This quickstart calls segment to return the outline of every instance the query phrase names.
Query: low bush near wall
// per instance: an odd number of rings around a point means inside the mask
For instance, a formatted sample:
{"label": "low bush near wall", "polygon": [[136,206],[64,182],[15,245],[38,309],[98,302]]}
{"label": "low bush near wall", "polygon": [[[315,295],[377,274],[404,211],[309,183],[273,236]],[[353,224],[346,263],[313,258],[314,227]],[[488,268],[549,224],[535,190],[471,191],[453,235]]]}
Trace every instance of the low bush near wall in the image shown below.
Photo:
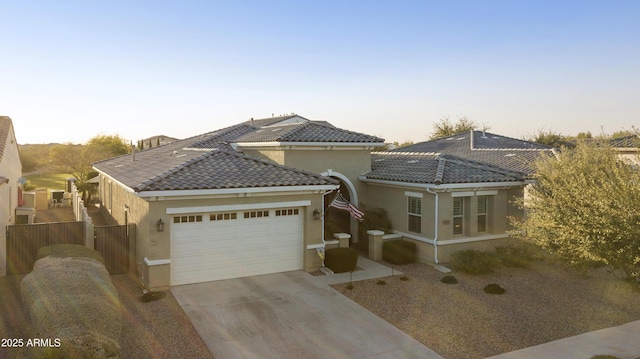
{"label": "low bush near wall", "polygon": [[508,267],[521,268],[525,268],[529,266],[530,262],[534,260],[535,256],[534,249],[530,246],[522,244],[518,245],[499,246],[495,248],[495,254],[502,264]]}
{"label": "low bush near wall", "polygon": [[104,264],[104,260],[101,254],[97,251],[81,245],[67,244],[55,244],[42,247],[37,252],[36,260],[47,257],[47,256],[61,258],[85,258],[92,259]]}
{"label": "low bush near wall", "polygon": [[355,271],[357,267],[358,254],[356,250],[352,248],[334,248],[330,249],[327,249],[325,255],[325,266],[332,270],[335,273],[339,273]]}
{"label": "low bush near wall", "polygon": [[402,240],[393,240],[391,241],[387,241],[383,243],[383,259],[388,262],[393,264],[400,265],[408,264],[416,262],[416,245],[414,242]]}
{"label": "low bush near wall", "polygon": [[44,348],[33,348],[40,351],[33,357],[54,358],[108,358],[119,357],[120,351],[119,340],[122,328],[122,315],[117,292],[104,265],[97,260],[87,257],[65,257],[54,249],[53,254],[40,259],[34,264],[34,270],[23,279],[21,287],[23,306],[38,338],[59,338],[59,344]]}
{"label": "low bush near wall", "polygon": [[464,250],[452,253],[452,264],[454,268],[463,272],[471,274],[485,274],[490,273],[499,265],[499,260],[493,255],[489,253],[476,250]]}

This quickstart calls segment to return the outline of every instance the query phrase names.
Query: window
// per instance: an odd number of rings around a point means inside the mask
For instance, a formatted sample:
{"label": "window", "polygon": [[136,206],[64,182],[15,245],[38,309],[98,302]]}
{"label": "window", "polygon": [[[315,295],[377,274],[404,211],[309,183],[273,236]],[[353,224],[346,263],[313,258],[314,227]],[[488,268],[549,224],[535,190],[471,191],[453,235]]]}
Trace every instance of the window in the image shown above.
{"label": "window", "polygon": [[487,196],[478,196],[477,199],[478,206],[477,211],[477,232],[482,233],[487,231]]}
{"label": "window", "polygon": [[176,223],[187,223],[202,222],[202,215],[188,215],[183,216],[176,216],[173,218],[173,222]]}
{"label": "window", "polygon": [[266,211],[256,211],[244,212],[244,218],[258,218],[267,217],[269,216],[269,212],[268,210]]}
{"label": "window", "polygon": [[110,182],[108,184],[108,202],[107,209],[110,214],[112,210],[113,192],[113,184],[114,183]]}
{"label": "window", "polygon": [[421,208],[421,198],[413,197],[408,197],[408,231],[415,233],[421,233],[421,217],[422,213]]}
{"label": "window", "polygon": [[224,213],[210,214],[209,218],[211,222],[212,221],[233,220],[237,219],[237,213],[233,212],[234,213]]}
{"label": "window", "polygon": [[464,216],[464,203],[463,198],[459,197],[455,197],[453,200],[453,235],[462,235],[464,230],[463,226]]}
{"label": "window", "polygon": [[284,209],[280,210],[276,210],[275,213],[276,216],[283,216],[298,215],[299,213],[299,209]]}

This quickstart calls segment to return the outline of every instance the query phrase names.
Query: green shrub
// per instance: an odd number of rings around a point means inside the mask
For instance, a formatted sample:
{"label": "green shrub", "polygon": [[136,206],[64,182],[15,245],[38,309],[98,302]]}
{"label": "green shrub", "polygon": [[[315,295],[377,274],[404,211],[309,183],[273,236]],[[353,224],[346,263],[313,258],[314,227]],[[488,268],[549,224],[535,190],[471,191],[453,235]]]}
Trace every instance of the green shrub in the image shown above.
{"label": "green shrub", "polygon": [[393,264],[400,265],[414,263],[416,260],[416,245],[413,241],[396,240],[391,241],[387,241],[383,243],[383,260]]}
{"label": "green shrub", "polygon": [[441,279],[442,284],[443,283],[448,284],[457,284],[458,282],[457,278],[453,276],[449,275],[445,276]]}
{"label": "green shrub", "polygon": [[104,264],[104,260],[101,254],[97,251],[83,245],[71,244],[54,244],[39,248],[37,253],[36,260],[49,256],[51,257],[64,258],[88,258],[93,259],[103,264]]}
{"label": "green shrub", "polygon": [[496,257],[488,253],[475,250],[464,250],[462,251],[454,252],[452,255],[452,264],[456,269],[469,274],[484,274],[491,273],[495,267],[496,268],[499,263]]}
{"label": "green shrub", "polygon": [[357,251],[352,248],[334,248],[330,249],[327,249],[325,255],[325,265],[335,273],[351,272],[356,270],[358,255]]}
{"label": "green shrub", "polygon": [[602,354],[598,355],[595,355],[590,358],[592,359],[620,359],[619,357],[611,355],[607,355]]}
{"label": "green shrub", "polygon": [[499,294],[497,295],[503,294],[505,293],[505,289],[500,286],[501,285],[495,284],[488,284],[488,285],[484,287],[484,292],[488,294]]}
{"label": "green shrub", "polygon": [[509,245],[507,246],[500,246],[495,248],[495,252],[497,257],[504,266],[515,268],[527,268],[529,264],[534,258],[534,252],[530,246],[522,245]]}

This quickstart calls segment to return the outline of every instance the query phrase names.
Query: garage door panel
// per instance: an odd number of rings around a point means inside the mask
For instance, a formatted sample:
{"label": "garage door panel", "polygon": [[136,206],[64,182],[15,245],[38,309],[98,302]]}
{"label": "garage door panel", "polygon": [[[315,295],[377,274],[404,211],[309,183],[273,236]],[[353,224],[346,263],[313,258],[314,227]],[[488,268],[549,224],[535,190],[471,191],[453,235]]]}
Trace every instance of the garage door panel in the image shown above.
{"label": "garage door panel", "polygon": [[[171,224],[171,281],[173,285],[225,279],[302,269],[303,241],[302,209],[297,209],[298,214],[275,216],[276,210],[270,210],[267,216],[264,209],[249,215],[254,217],[244,218],[244,212],[236,212],[236,219],[222,220],[210,220],[209,214],[202,214],[203,222]],[[284,210],[280,213],[293,213]],[[214,219],[220,216],[212,215]]]}

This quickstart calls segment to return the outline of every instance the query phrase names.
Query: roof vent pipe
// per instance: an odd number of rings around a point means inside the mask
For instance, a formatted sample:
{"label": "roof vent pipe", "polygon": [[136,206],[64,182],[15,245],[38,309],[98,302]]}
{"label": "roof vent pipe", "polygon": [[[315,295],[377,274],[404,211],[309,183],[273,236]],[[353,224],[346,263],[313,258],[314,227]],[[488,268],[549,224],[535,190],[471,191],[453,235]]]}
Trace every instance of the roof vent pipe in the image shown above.
{"label": "roof vent pipe", "polygon": [[132,151],[132,162],[135,162],[135,152],[136,146],[132,144],[131,143]]}
{"label": "roof vent pipe", "polygon": [[254,124],[254,120],[253,116],[250,120],[250,124],[253,128]]}

